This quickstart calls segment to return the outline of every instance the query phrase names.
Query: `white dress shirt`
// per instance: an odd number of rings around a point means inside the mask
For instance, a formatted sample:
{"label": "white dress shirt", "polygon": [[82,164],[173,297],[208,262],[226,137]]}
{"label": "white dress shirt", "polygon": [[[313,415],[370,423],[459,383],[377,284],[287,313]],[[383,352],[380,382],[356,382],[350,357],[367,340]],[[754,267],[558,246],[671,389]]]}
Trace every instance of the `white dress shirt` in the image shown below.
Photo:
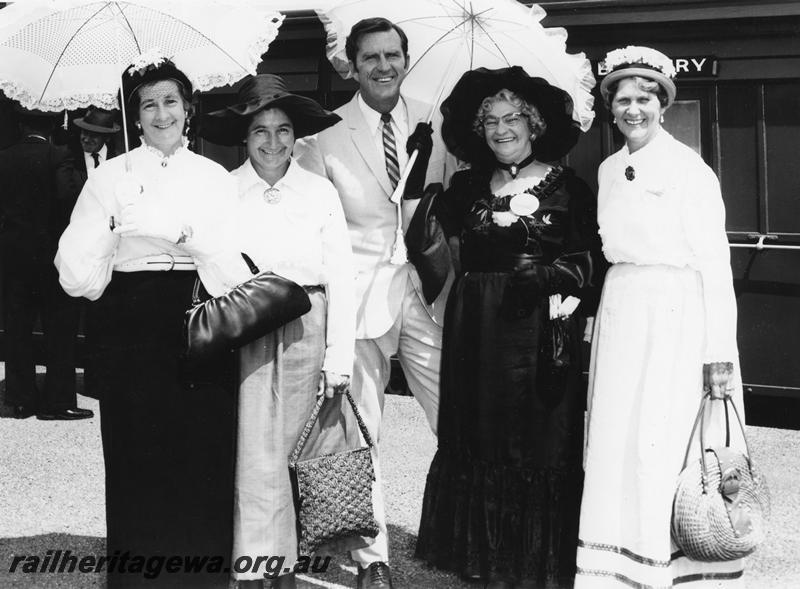
{"label": "white dress shirt", "polygon": [[[407,108],[401,96],[393,110],[389,113],[392,118],[391,127],[394,132],[399,169],[401,176],[409,158],[406,149],[406,145],[409,135]],[[380,113],[369,107],[359,92],[358,97],[358,103],[373,137],[377,152],[384,158],[383,135],[383,124]]]}
{"label": "white dress shirt", "polygon": [[[239,202],[226,230],[229,243],[248,255],[261,271],[270,270],[302,285],[324,285],[328,304],[327,323],[327,346],[323,369],[343,374],[352,374],[355,334],[355,283],[353,257],[346,222],[337,191],[329,181],[302,168],[292,160],[284,177],[271,186],[259,176],[249,160],[231,173],[238,181]],[[263,193],[270,188],[277,190],[280,198],[275,202],[267,202]]]}
{"label": "white dress shirt", "polygon": [[[83,152],[87,174],[87,178],[93,175],[95,170],[94,158],[92,157],[92,153],[87,152]],[[107,145],[104,143],[98,152],[97,151],[99,164],[98,165],[103,163],[107,158]]]}

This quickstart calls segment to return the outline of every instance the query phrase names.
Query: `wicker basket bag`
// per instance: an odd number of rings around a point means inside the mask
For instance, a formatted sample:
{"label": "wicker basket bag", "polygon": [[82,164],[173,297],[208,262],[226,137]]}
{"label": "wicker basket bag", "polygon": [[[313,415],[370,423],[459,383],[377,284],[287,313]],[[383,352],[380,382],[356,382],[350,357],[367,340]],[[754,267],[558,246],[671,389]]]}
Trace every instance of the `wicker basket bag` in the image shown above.
{"label": "wicker basket bag", "polygon": [[[764,539],[766,524],[770,511],[770,499],[766,480],[753,463],[744,433],[744,429],[738,410],[729,397],[719,400],[725,405],[726,442],[724,447],[706,448],[704,423],[708,420],[707,408],[712,401],[708,392],[703,398],[690,437],[673,504],[672,521],[672,536],[675,543],[689,559],[698,561],[713,562],[736,560],[752,553]],[[729,406],[734,411],[745,442],[746,454],[730,447]],[[687,465],[692,443],[699,425],[701,457]]]}
{"label": "wicker basket bag", "polygon": [[375,537],[379,530],[374,514],[372,500],[372,486],[375,476],[371,456],[372,439],[348,390],[346,397],[354,413],[367,446],[357,449],[298,461],[326,397],[320,396],[288,461],[292,477],[298,516],[299,554],[311,555],[324,545],[346,545],[346,541]]}

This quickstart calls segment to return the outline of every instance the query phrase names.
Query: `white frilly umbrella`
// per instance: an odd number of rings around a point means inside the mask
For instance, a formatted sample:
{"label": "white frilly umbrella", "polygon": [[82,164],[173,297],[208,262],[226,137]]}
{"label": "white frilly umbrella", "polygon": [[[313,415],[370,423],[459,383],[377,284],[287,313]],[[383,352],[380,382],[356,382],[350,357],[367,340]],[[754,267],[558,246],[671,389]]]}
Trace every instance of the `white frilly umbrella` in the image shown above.
{"label": "white frilly umbrella", "polygon": [[196,89],[201,91],[234,83],[249,74],[254,74],[259,61],[277,35],[283,16],[263,2],[242,0],[136,0],[114,1],[82,0],[27,0],[14,3],[0,11],[0,90],[27,108],[48,111],[72,110],[92,105],[107,109],[118,108],[117,97],[122,70],[141,56],[156,52],[170,58],[189,77]]}

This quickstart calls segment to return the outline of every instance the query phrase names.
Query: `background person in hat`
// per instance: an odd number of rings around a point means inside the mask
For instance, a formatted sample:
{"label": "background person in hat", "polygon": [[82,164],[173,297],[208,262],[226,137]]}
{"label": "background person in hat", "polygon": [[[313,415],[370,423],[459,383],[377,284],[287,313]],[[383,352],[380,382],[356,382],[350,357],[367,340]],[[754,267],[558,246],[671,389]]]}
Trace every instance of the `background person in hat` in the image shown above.
{"label": "background person in hat", "polygon": [[82,185],[100,164],[116,155],[116,150],[114,146],[114,135],[120,131],[120,127],[117,123],[117,111],[109,111],[96,107],[90,106],[85,115],[75,119],[74,123],[80,130],[79,138],[80,154],[76,151],[73,152],[75,156],[81,155],[73,164],[81,181],[78,193]]}
{"label": "background person in hat", "polygon": [[[115,136],[120,130],[120,126],[116,123],[118,113],[90,106],[85,115],[73,120],[80,133],[71,132],[68,144],[69,155],[63,159],[56,170],[56,179],[57,189],[61,199],[70,203],[70,212],[88,177],[100,164],[116,155]],[[101,393],[95,373],[91,368],[84,371],[84,380],[83,395],[100,398]],[[91,355],[93,347],[88,345],[85,352]],[[88,339],[92,334],[84,334]],[[90,359],[89,366],[94,364]]]}
{"label": "background person in hat", "polygon": [[459,264],[445,315],[438,445],[427,479],[416,554],[432,564],[484,582],[488,588],[572,587],[582,474],[583,391],[581,385],[577,313],[559,303],[569,295],[581,298],[580,312],[592,314],[593,269],[599,252],[593,193],[571,170],[551,162],[565,156],[580,134],[571,117],[572,104],[567,94],[542,79],[529,77],[520,67],[493,70],[479,69],[465,73],[441,107],[444,118],[442,134],[449,151],[472,167],[453,176],[451,186],[433,205]]}
{"label": "background person in hat", "polygon": [[[577,587],[581,589],[638,586],[672,587],[689,579],[692,587],[742,586],[742,562],[704,563],[690,561],[671,544],[670,521],[674,493],[690,432],[704,390],[712,389],[714,396],[734,394],[739,410],[743,409],[736,340],[736,308],[725,226],[725,213],[718,180],[700,156],[661,128],[662,117],[675,99],[674,66],[667,56],[651,48],[631,46],[608,53],[605,61],[610,72],[601,83],[601,93],[626,144],[602,163],[599,172],[598,220],[605,255],[612,264],[605,281],[594,333],[590,378],[586,478],[581,510]],[[724,444],[724,426],[708,433],[709,446]],[[724,424],[723,407],[716,406],[710,417],[717,427]]]}
{"label": "background person in hat", "polygon": [[[50,114],[19,109],[21,136],[17,142],[0,152],[0,176],[3,186],[0,196],[0,252],[2,259],[3,304],[6,347],[5,363],[6,385],[5,402],[14,418],[27,418],[35,413],[40,420],[70,420],[91,418],[94,413],[76,406],[75,352],[80,309],[79,303],[64,293],[58,282],[58,275],[52,264],[59,237],[67,224],[74,200],[62,198],[55,183],[55,169],[66,156],[65,150],[53,146],[50,141],[54,118]],[[33,332],[36,316],[41,318],[44,341],[44,363],[47,370],[43,389],[39,390],[36,383]]]}
{"label": "background person in hat", "polygon": [[[191,111],[192,85],[185,75],[164,57],[154,53],[143,56],[123,73],[122,97],[134,130],[139,130],[142,145],[99,166],[87,180],[61,240],[55,261],[63,288],[71,295],[91,299],[87,322],[92,338],[94,368],[105,394],[100,402],[106,490],[107,552],[142,558],[181,556],[209,557],[209,564],[202,571],[164,571],[146,577],[134,567],[109,569],[108,587],[213,587],[228,588],[229,573],[225,571],[232,545],[235,402],[233,354],[223,354],[194,369],[184,363],[183,323],[197,275],[213,297],[252,275],[238,253],[225,259],[217,226],[236,204],[236,186],[228,172],[221,166],[188,150],[184,134]],[[225,282],[219,268],[238,274]]]}
{"label": "background person in hat", "polygon": [[[223,144],[246,143],[248,159],[232,173],[238,182],[239,202],[228,230],[229,242],[236,250],[247,253],[259,269],[272,271],[305,286],[313,307],[307,314],[240,349],[239,419],[237,449],[233,558],[282,555],[290,568],[298,556],[297,523],[287,459],[295,446],[320,393],[328,396],[304,456],[317,456],[344,450],[358,442],[358,430],[353,413],[342,393],[347,390],[352,369],[355,332],[355,301],[353,259],[347,227],[336,189],[327,179],[301,168],[291,157],[296,139],[319,132],[341,120],[309,98],[289,93],[281,77],[264,73],[248,79],[240,88],[234,105],[210,115],[205,124],[207,138]],[[277,576],[272,587],[295,587],[295,573],[269,571],[263,567],[233,574],[241,587],[261,587],[265,573]]]}

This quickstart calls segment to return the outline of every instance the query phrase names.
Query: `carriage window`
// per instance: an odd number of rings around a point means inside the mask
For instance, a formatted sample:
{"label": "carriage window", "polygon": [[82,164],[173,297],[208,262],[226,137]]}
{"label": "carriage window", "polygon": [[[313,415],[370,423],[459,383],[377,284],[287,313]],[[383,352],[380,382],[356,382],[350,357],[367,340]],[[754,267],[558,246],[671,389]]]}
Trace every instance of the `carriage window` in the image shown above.
{"label": "carriage window", "polygon": [[701,105],[700,100],[676,100],[666,113],[663,127],[678,140],[690,147],[702,156],[702,152],[701,131],[702,127],[701,112]]}

